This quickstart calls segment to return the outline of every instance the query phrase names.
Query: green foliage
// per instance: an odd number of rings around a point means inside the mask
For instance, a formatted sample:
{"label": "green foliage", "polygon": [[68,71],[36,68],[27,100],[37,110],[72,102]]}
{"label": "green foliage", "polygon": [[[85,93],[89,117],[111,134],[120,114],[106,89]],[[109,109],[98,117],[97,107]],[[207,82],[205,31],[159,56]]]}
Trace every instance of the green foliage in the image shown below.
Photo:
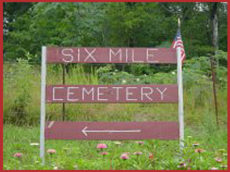
{"label": "green foliage", "polygon": [[[131,72],[119,71],[112,65],[107,65],[103,67],[99,67],[97,70],[97,74],[99,75],[101,83],[114,84],[121,84],[122,82],[132,84],[143,84],[160,83],[164,84],[171,83],[176,83],[176,71],[175,67],[169,66],[164,65],[164,66],[155,65],[137,64],[133,64],[130,71]],[[205,89],[208,84],[209,86],[212,79],[211,70],[210,57],[206,56],[202,56],[200,57],[195,57],[191,59],[185,61],[183,67],[183,76],[184,84],[185,88],[190,88],[196,85],[204,86]],[[225,65],[227,61],[227,53],[219,50],[215,58],[216,62],[217,61],[215,70],[217,74],[216,76],[219,86],[223,87],[227,87],[227,66]],[[165,69],[161,72],[157,71],[163,68]]]}
{"label": "green foliage", "polygon": [[11,97],[7,97],[6,101],[4,101],[4,112],[8,111],[8,115],[4,114],[4,120],[18,125],[23,125],[29,123],[28,119],[29,113],[27,110],[29,108],[27,108],[31,99],[30,89],[33,83],[32,76],[33,78],[33,71],[27,60],[18,59],[18,63],[15,65],[11,66],[11,68],[7,71],[11,73],[6,73],[5,77],[6,77],[4,84],[4,94],[8,94],[9,92],[14,93]]}
{"label": "green foliage", "polygon": [[215,57],[216,65],[217,66],[216,71],[216,78],[219,83],[220,83],[221,87],[226,87],[227,85],[227,71],[228,73],[227,66],[227,52],[219,51],[218,51]]}
{"label": "green foliage", "polygon": [[[39,69],[32,66],[26,60],[21,60],[13,65],[7,64],[9,63],[4,64],[4,123],[9,123],[29,125],[39,124],[40,90],[40,80]],[[203,123],[201,119],[205,119],[205,114],[211,113],[213,115],[212,83],[209,57],[204,56],[186,60],[183,66],[184,95],[185,107],[185,111],[189,114],[186,119],[190,124],[198,123],[196,124]],[[141,69],[130,73],[117,70],[114,65],[109,64],[98,68],[87,68],[83,65],[78,64],[71,67],[66,75],[66,84],[152,84],[174,84],[177,82],[176,77],[177,74],[175,69],[168,72],[160,72],[143,74],[142,68],[146,72],[149,68],[145,69],[143,64],[137,66]],[[159,119],[165,119],[159,116],[162,114],[168,114],[170,119],[177,119],[169,115],[166,109],[170,109],[171,113],[176,113],[177,109],[174,105],[160,105],[159,107],[155,105],[146,105],[143,110],[142,105],[128,105],[110,105],[98,104],[94,105],[82,104],[68,104],[66,109],[67,119],[70,120],[88,120],[92,118],[97,121],[108,119],[119,120],[128,120],[133,119],[131,114],[135,113],[142,115],[148,114],[148,112],[156,111],[157,115],[151,118],[144,119],[144,120]],[[226,103],[227,99],[227,68],[219,64],[217,67],[217,74],[218,80],[217,84],[218,100],[220,108],[221,118],[222,122],[225,123],[226,113],[227,107]],[[48,65],[47,72],[47,84],[62,84],[62,67],[59,65]],[[47,118],[50,119],[56,120],[60,119],[61,107],[59,104],[52,104],[47,107]],[[226,53],[219,51],[218,56],[219,61],[226,60]],[[198,110],[202,114],[200,120],[196,114]],[[157,70],[158,66],[151,66],[153,68]],[[122,110],[117,112],[116,108],[121,108]],[[28,59],[32,58],[30,54],[28,54]],[[134,118],[140,119],[139,115]],[[115,118],[114,116],[119,116],[119,118]],[[22,119],[22,123],[18,121]],[[130,118],[126,115],[131,115]]]}
{"label": "green foliage", "polygon": [[[196,84],[206,83],[212,79],[211,64],[211,57],[206,56],[203,56],[199,57],[195,57],[190,60],[186,60],[183,68],[184,70],[184,83],[188,86],[190,85],[191,87],[192,82],[196,82]],[[215,61],[214,63],[215,67],[214,71],[216,72],[216,76],[217,84],[218,82],[221,87],[226,87],[227,85],[227,65],[226,67],[227,61],[227,53],[222,51],[218,51],[215,57],[214,56]]]}
{"label": "green foliage", "polygon": [[[177,17],[181,15],[182,27],[182,37],[184,42],[186,53],[188,59],[197,56],[204,56],[213,51],[212,45],[210,13],[210,3],[137,3],[133,2],[121,3],[40,3],[5,3],[4,8],[4,27],[4,60],[15,60],[18,56],[23,58],[28,51],[35,57],[31,60],[35,62],[40,62],[40,50],[42,45],[71,46],[102,46],[153,47],[170,47],[176,33],[177,25]],[[218,8],[219,30],[219,46],[221,50],[227,51],[227,12],[225,3],[219,3]],[[128,73],[130,68],[126,68]]]}

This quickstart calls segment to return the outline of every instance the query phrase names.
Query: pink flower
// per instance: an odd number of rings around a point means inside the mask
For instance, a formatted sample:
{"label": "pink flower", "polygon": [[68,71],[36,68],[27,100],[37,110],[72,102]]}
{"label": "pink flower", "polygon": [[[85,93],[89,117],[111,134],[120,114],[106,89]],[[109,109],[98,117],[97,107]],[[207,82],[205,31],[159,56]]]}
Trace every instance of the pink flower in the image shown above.
{"label": "pink flower", "polygon": [[107,145],[105,144],[98,144],[97,147],[99,149],[103,149],[107,148]]}
{"label": "pink flower", "polygon": [[178,165],[178,168],[185,168],[187,166],[186,163],[182,162]]}
{"label": "pink flower", "polygon": [[100,152],[101,156],[102,154],[103,156],[108,155],[108,152]]}
{"label": "pink flower", "polygon": [[201,153],[205,151],[204,149],[198,148],[196,149],[195,150],[196,153]]}
{"label": "pink flower", "polygon": [[216,162],[222,162],[222,159],[217,157],[216,159],[215,157]]}
{"label": "pink flower", "polygon": [[48,148],[47,153],[51,154],[55,154],[56,152],[56,150],[54,149],[49,149]]}
{"label": "pink flower", "polygon": [[121,153],[120,159],[126,160],[130,158],[129,157],[127,153],[123,153],[122,155]]}
{"label": "pink flower", "polygon": [[142,155],[144,153],[140,152],[135,152],[132,154],[139,156],[137,155]]}
{"label": "pink flower", "polygon": [[21,153],[16,153],[12,156],[19,158],[21,158],[23,154]]}

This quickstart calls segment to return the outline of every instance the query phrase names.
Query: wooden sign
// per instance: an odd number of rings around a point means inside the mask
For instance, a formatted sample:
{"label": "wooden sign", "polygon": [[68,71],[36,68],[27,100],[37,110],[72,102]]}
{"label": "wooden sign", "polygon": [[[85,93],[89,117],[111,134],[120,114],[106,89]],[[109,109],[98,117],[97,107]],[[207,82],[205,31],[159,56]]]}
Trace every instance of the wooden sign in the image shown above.
{"label": "wooden sign", "polygon": [[61,103],[65,102],[70,103],[97,103],[95,102],[102,103],[124,103],[128,102],[132,103],[139,103],[137,102],[148,103],[158,102],[161,103],[173,103],[178,102],[178,94],[177,89],[178,91],[177,85],[51,85],[46,87],[46,102],[51,103]]}
{"label": "wooden sign", "polygon": [[56,121],[52,121],[47,123],[45,133],[45,139],[67,139],[71,140],[75,139],[82,140],[129,140],[152,139],[179,139],[179,131],[178,122],[68,122]]}
{"label": "wooden sign", "polygon": [[[182,62],[181,61],[181,50],[180,46],[176,49],[172,48],[120,48],[76,47],[42,47],[41,83],[41,106],[40,119],[41,123],[40,130],[40,156],[42,159],[42,163],[45,164],[45,139],[61,139],[70,140],[74,139],[81,140],[131,140],[154,139],[159,139],[168,140],[179,139],[181,150],[184,146],[184,132],[183,97]],[[165,85],[50,85],[46,86],[46,67],[47,63],[59,63],[63,64],[72,63],[148,63],[177,64],[177,84]],[[63,112],[64,110],[64,103],[178,103],[178,122],[164,122],[160,121],[156,122],[75,122],[57,121],[45,122],[46,118],[46,103],[63,103]]]}
{"label": "wooden sign", "polygon": [[71,47],[48,47],[46,51],[46,56],[48,64],[49,63],[157,63],[176,64],[177,60],[176,54],[176,50],[172,48],[109,48],[87,47],[75,48]]}

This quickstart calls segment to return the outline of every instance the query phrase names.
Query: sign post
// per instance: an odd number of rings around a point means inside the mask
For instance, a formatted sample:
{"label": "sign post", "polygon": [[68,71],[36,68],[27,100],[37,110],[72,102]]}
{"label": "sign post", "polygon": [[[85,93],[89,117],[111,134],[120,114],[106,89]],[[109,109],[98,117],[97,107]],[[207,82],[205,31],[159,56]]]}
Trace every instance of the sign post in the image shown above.
{"label": "sign post", "polygon": [[42,56],[41,73],[41,99],[40,116],[40,156],[42,159],[42,163],[44,166],[45,162],[45,124],[46,106],[46,48],[44,45],[42,48]]}
{"label": "sign post", "polygon": [[183,149],[184,145],[184,118],[183,101],[183,87],[182,70],[182,66],[181,53],[181,49],[179,46],[177,49],[177,76],[178,92],[178,110],[179,126],[180,143],[180,148]]}

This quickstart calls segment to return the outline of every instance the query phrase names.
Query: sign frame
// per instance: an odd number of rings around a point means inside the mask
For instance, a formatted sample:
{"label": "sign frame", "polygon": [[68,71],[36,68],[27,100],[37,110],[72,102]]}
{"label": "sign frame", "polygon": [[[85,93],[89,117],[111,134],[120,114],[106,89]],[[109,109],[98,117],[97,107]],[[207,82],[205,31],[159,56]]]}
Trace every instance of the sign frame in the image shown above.
{"label": "sign frame", "polygon": [[[46,106],[46,77],[47,71],[46,67],[47,63],[47,48],[46,46],[42,46],[41,51],[42,51],[41,72],[41,97],[40,116],[40,156],[42,160],[42,163],[44,166],[45,162],[45,130]],[[181,53],[181,49],[179,46],[177,49],[176,47],[177,65],[177,76],[178,96],[178,112],[179,132],[179,144],[181,151],[184,147],[184,118],[183,99],[183,87],[182,68]]]}

